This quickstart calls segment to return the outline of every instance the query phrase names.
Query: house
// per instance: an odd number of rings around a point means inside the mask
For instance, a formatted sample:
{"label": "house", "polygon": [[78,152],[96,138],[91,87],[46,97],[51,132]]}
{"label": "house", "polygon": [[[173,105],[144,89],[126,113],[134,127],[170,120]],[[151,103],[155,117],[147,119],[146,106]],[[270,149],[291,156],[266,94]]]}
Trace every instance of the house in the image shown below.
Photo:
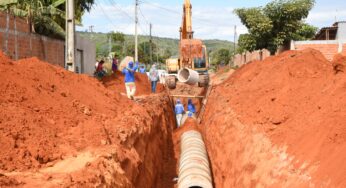
{"label": "house", "polygon": [[302,50],[308,48],[312,48],[321,51],[321,52],[327,59],[331,61],[336,54],[339,53],[346,55],[346,21],[335,22],[331,27],[325,27],[321,28],[319,32],[315,35],[314,39],[310,41],[291,41],[291,50]]}

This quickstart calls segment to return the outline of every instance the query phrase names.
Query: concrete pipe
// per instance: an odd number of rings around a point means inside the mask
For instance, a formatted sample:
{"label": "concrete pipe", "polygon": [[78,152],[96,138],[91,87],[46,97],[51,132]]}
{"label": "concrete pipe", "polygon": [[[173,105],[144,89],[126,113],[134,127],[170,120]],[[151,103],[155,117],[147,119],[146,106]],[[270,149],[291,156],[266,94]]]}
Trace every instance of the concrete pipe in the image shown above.
{"label": "concrete pipe", "polygon": [[206,188],[212,188],[212,179],[208,157],[206,150],[205,145],[202,138],[202,135],[197,131],[191,130],[193,131],[188,131],[184,133],[181,137],[181,151],[179,163],[179,169],[178,188],[191,188],[195,187]]}
{"label": "concrete pipe", "polygon": [[191,85],[195,85],[199,80],[199,76],[198,72],[191,69],[185,68],[181,69],[178,73],[178,80],[183,83],[185,83]]}

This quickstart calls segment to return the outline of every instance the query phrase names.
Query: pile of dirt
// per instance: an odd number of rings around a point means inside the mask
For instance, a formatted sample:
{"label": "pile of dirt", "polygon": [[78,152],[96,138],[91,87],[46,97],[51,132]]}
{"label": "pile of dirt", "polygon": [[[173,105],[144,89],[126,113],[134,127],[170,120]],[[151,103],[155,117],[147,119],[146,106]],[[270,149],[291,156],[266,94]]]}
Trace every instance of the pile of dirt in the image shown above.
{"label": "pile of dirt", "polygon": [[270,186],[279,187],[307,187],[311,186],[324,187],[346,187],[345,179],[346,167],[345,159],[346,155],[346,95],[346,74],[344,73],[345,57],[337,56],[332,63],[326,60],[319,51],[309,49],[302,51],[289,51],[277,56],[268,58],[262,62],[251,62],[233,73],[228,80],[213,89],[209,99],[204,120],[204,131],[212,163],[216,187],[250,187],[259,186],[266,187]]}
{"label": "pile of dirt", "polygon": [[162,184],[161,178],[173,179],[176,171],[166,172],[162,163],[173,155],[172,140],[171,136],[175,118],[166,115],[173,112],[169,102],[169,98],[163,93],[138,102],[131,101],[119,93],[119,86],[115,86],[114,89],[108,89],[96,79],[83,75],[78,75],[67,71],[61,68],[41,61],[36,58],[26,59],[14,62],[0,53],[0,144],[1,148],[0,157],[0,187],[23,185],[27,187],[62,187],[69,186],[86,187],[97,186],[120,187],[136,187],[140,185],[155,187]]}
{"label": "pile of dirt", "polygon": [[[110,76],[104,77],[102,81],[105,87],[111,90],[122,93],[126,93],[125,86],[124,75],[120,72],[118,71]],[[136,95],[147,95],[151,94],[151,84],[146,74],[135,73],[136,93]],[[163,85],[158,83],[157,86],[157,93],[163,92],[165,90],[164,89]]]}

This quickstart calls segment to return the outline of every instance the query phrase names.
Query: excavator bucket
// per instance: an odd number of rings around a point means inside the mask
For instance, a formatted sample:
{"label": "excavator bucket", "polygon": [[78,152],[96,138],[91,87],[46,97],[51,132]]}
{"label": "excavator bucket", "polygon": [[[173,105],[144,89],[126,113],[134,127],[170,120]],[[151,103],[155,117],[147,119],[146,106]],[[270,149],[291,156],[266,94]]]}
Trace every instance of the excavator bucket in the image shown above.
{"label": "excavator bucket", "polygon": [[204,58],[203,57],[203,49],[202,51],[203,45],[201,40],[193,39],[183,39],[185,40],[181,40],[180,45],[180,54],[183,59]]}

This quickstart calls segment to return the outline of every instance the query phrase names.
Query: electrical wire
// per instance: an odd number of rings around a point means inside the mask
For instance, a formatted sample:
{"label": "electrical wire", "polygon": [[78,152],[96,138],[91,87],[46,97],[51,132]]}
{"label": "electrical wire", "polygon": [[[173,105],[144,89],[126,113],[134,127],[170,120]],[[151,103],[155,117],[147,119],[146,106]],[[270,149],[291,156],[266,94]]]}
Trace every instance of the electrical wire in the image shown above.
{"label": "electrical wire", "polygon": [[136,20],[125,11],[113,0],[108,0],[109,4],[121,12],[127,17],[131,20],[134,21]]}
{"label": "electrical wire", "polygon": [[138,8],[141,15],[144,19],[147,24],[150,25],[149,21],[148,20],[144,15],[140,7],[140,5]]}
{"label": "electrical wire", "polygon": [[[180,15],[182,15],[182,13],[178,11],[164,7],[151,2],[146,1],[142,0],[140,0],[140,4],[141,3],[147,4],[165,11],[168,12]],[[211,26],[216,26],[215,22],[210,21],[199,18],[193,18],[193,20],[198,22],[201,23],[201,22],[209,24]]]}
{"label": "electrical wire", "polygon": [[111,18],[107,15],[106,11],[103,9],[101,5],[95,4],[97,6],[101,9],[101,11],[105,16],[107,19],[112,25],[116,27],[116,23],[115,25]]}

